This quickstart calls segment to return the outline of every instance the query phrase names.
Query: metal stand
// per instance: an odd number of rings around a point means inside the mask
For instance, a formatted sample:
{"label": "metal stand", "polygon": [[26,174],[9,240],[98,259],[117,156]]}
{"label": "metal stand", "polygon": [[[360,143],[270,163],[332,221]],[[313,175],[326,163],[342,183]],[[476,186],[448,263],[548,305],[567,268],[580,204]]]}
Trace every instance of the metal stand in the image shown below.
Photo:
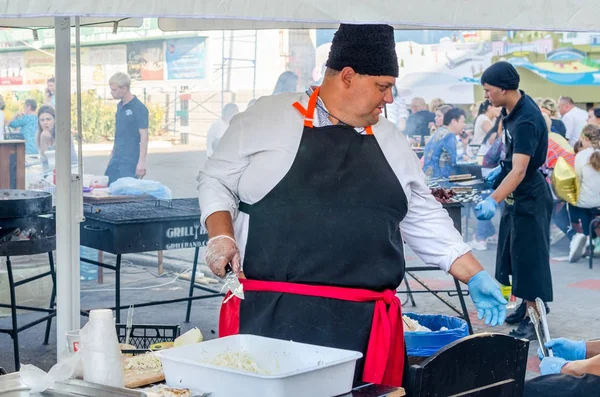
{"label": "metal stand", "polygon": [[[199,247],[196,247],[195,251],[192,275],[190,282],[189,296],[185,298],[155,301],[134,304],[135,307],[144,307],[155,306],[183,302],[188,302],[186,317],[186,322],[189,322],[191,307],[191,301],[211,298],[216,297],[223,297],[224,294],[215,290],[195,285],[195,278],[199,253]],[[120,290],[121,284],[121,277],[120,273],[121,267],[121,254],[117,254],[116,259],[116,265],[111,265],[92,260],[85,258],[80,258],[81,261],[87,263],[111,270],[115,271],[115,306],[109,309],[115,310],[116,324],[121,323],[120,309],[126,309],[131,305],[121,305],[121,294]],[[194,288],[198,288],[211,294],[193,297]],[[82,316],[89,316],[89,310],[81,310]]]}
{"label": "metal stand", "polygon": [[[50,271],[15,282],[10,257],[7,256],[6,264],[10,291],[10,304],[0,304],[1,308],[11,308],[11,313],[12,327],[9,329],[0,329],[0,333],[5,333],[10,335],[13,340],[15,370],[20,371],[20,359],[18,333],[28,329],[45,321],[47,322],[44,342],[47,346],[52,319],[56,314],[55,304],[56,292],[56,286],[55,282],[56,278],[54,266],[53,254],[50,251],[48,254]],[[53,284],[50,301],[49,308],[40,308],[27,306],[17,305],[16,298],[16,287],[29,283],[51,275]],[[19,327],[17,319],[17,310],[25,310],[37,312],[48,313],[43,317]]]}
{"label": "metal stand", "polygon": [[[191,278],[190,279],[190,283],[189,294],[187,300],[188,301],[186,313],[186,317],[185,322],[188,323],[190,322],[190,317],[191,311],[192,301],[195,300],[213,297],[223,297],[226,295],[224,293],[196,284],[195,281],[197,271],[197,267],[199,252],[199,247],[196,247],[194,256],[194,260]],[[197,297],[194,297],[194,289],[199,289],[206,292],[213,293],[210,295],[205,295]]]}
{"label": "metal stand", "polygon": [[[418,293],[431,293],[466,321],[468,326],[469,334],[473,335],[473,331],[464,297],[470,294],[468,291],[463,291],[459,281],[454,278],[455,289],[438,290],[430,288],[426,283],[414,274],[414,272],[427,271],[442,271],[438,267],[430,266],[405,267],[405,275],[404,282],[406,286],[406,291],[397,290],[397,293],[407,293],[409,298],[403,305],[407,304],[410,299],[413,308],[416,306],[413,294]],[[455,228],[462,234],[462,226],[461,209],[464,207],[460,204],[447,204],[443,207],[448,211],[450,216],[453,220]],[[408,275],[412,278],[424,288],[424,291],[412,291],[407,279]],[[461,307],[460,309],[440,294],[447,293],[450,297],[458,296]],[[467,207],[467,211],[471,210]]]}
{"label": "metal stand", "polygon": [[[453,278],[455,285],[455,289],[439,290],[430,288],[426,283],[414,274],[414,272],[423,271],[440,271],[440,269],[432,266],[424,266],[422,267],[407,267],[404,282],[407,287],[406,291],[397,290],[397,293],[407,293],[411,302],[412,307],[416,306],[413,294],[418,293],[430,293],[432,294],[456,313],[467,322],[469,334],[473,334],[473,331],[464,297],[469,295],[468,291],[463,291],[459,281]],[[424,291],[414,291],[410,289],[407,276],[411,277],[425,289]],[[450,297],[458,296],[461,307],[460,309],[440,294],[447,293]]]}

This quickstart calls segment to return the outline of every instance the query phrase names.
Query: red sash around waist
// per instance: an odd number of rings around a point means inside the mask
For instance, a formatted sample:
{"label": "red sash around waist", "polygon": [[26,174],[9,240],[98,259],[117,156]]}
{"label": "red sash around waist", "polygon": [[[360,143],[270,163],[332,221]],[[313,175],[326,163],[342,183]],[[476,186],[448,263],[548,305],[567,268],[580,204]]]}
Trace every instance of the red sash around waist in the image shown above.
{"label": "red sash around waist", "polygon": [[[376,292],[372,290],[326,286],[321,286],[282,282],[275,282],[240,279],[245,291],[276,292],[343,300],[357,302],[375,302],[375,306],[370,336],[365,359],[363,378],[364,382],[394,386],[401,386],[404,366],[404,342],[403,327],[401,319],[401,305],[393,290],[387,290],[383,292]],[[234,297],[221,306],[219,325],[219,337],[239,334],[239,316],[241,301],[238,297]]]}

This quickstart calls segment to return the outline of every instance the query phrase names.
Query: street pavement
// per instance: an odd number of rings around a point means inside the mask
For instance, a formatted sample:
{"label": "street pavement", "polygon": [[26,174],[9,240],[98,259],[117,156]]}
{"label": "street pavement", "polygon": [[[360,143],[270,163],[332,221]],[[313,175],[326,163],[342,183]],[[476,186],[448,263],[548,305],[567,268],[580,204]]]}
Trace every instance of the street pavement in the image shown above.
{"label": "street pavement", "polygon": [[[600,311],[597,304],[600,294],[600,260],[596,259],[594,268],[590,270],[585,259],[573,264],[567,262],[568,242],[566,238],[552,247],[551,262],[554,290],[554,302],[549,303],[551,310],[548,318],[551,336],[578,339],[600,338]],[[121,297],[123,305],[134,304],[152,300],[181,298],[187,296],[190,283],[180,276],[191,269],[193,257],[192,249],[165,252],[165,273],[158,276],[156,253],[125,255],[122,280],[123,285]],[[177,149],[179,150],[150,153],[147,178],[161,181],[171,188],[175,197],[193,197],[196,193],[195,176],[206,158],[202,150]],[[206,339],[216,338],[220,298],[211,298],[193,302],[190,324],[184,323],[186,308],[186,303],[178,303],[162,306],[135,308],[134,324],[156,324],[181,325],[183,333],[192,327],[199,327]],[[53,320],[49,346],[42,345],[45,325],[39,325],[19,334],[22,363],[31,363],[47,371],[56,361],[56,328]],[[114,306],[114,274],[109,271],[104,271],[104,285],[91,280],[82,282],[81,307],[87,309]],[[414,295],[416,306],[412,306],[403,292],[399,297],[405,304],[402,311],[419,313],[455,315],[450,309],[430,293],[418,293]],[[442,289],[453,288],[454,284],[450,276],[441,271],[417,273],[417,276],[433,288]],[[12,342],[8,335],[0,334],[0,364],[10,372],[14,369]],[[471,300],[468,296],[466,300],[475,332],[494,332],[507,333],[513,328],[509,326],[489,327],[478,320]],[[96,154],[85,158],[86,173],[102,173],[108,158],[106,154]],[[496,245],[490,245],[489,250],[473,252],[487,270],[493,275],[495,266]],[[538,345],[536,341],[531,341],[527,377],[530,378],[539,375],[536,351]],[[423,265],[411,250],[406,250],[407,267]],[[39,314],[20,314],[17,320],[22,323],[38,318]],[[463,218],[463,230],[469,229],[471,236],[475,223],[471,216],[468,227]],[[0,328],[10,327],[10,317],[0,318]],[[423,290],[413,279],[409,284],[414,291]],[[445,295],[448,299],[459,307],[458,298]],[[209,276],[209,269],[202,264],[199,270]],[[114,257],[105,253],[105,262],[114,261]],[[88,320],[82,316],[82,326]],[[124,322],[126,310],[121,313]],[[196,290],[195,295],[204,293]]]}

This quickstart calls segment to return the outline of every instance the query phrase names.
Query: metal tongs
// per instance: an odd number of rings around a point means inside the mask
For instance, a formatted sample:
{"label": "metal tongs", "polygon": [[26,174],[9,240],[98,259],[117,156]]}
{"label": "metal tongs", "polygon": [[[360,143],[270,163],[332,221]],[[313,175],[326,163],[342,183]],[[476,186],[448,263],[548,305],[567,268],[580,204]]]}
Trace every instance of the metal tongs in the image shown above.
{"label": "metal tongs", "polygon": [[550,337],[546,314],[546,309],[544,303],[540,298],[536,298],[535,302],[536,304],[536,309],[529,307],[528,310],[529,316],[531,321],[534,326],[537,338],[544,357],[554,357],[551,349],[546,349],[545,344],[550,341]]}
{"label": "metal tongs", "polygon": [[540,328],[540,319],[538,314],[536,310],[532,307],[528,307],[528,312],[531,322],[533,323],[538,342],[542,351],[543,356],[546,357],[548,356],[548,350],[545,346],[544,339],[542,335],[542,332]]}
{"label": "metal tongs", "polygon": [[[540,316],[541,324],[543,332],[544,340],[545,344],[551,340],[549,330],[547,319],[547,315],[546,308],[544,303],[539,297],[535,299],[537,310]],[[548,357],[554,357],[551,349],[548,349]]]}
{"label": "metal tongs", "polygon": [[222,289],[222,291],[226,289],[230,291],[231,295],[223,302],[223,304],[227,303],[234,295],[240,299],[244,299],[244,295],[243,286],[240,282],[238,277],[233,271],[230,263],[228,263],[225,268],[226,275],[224,279],[225,283]]}
{"label": "metal tongs", "polygon": [[131,335],[133,322],[134,306],[130,304],[128,311],[126,326],[126,329],[125,344],[128,345],[130,341],[130,337]]}

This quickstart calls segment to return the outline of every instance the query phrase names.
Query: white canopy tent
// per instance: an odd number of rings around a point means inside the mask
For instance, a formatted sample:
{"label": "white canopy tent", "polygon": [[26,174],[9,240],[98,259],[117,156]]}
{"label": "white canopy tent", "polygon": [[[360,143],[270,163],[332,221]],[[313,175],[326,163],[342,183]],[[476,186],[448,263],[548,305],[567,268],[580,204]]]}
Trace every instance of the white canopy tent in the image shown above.
{"label": "white canopy tent", "polygon": [[131,0],[127,2],[116,0],[83,0],[79,1],[65,0],[31,0],[27,1],[3,0],[0,4],[0,14],[4,18],[17,18],[71,16],[118,19],[128,17],[152,17],[161,18],[160,27],[166,30],[186,30],[276,28],[334,28],[341,22],[372,23],[386,23],[399,27],[488,29],[509,30],[533,30],[588,31],[598,30],[600,2],[593,0],[508,0],[493,2],[482,2],[478,0],[422,0],[417,2],[402,0],[331,0],[327,1],[307,0],[224,0],[218,1],[150,0]]}
{"label": "white canopy tent", "polygon": [[[57,90],[56,101],[57,161],[57,209],[57,346],[59,357],[66,348],[65,332],[79,327],[79,222],[83,220],[81,206],[81,186],[78,176],[71,176],[70,153],[70,133],[71,127],[70,106],[70,36],[73,17],[81,16],[81,24],[130,18],[159,17],[159,26],[166,31],[286,28],[336,28],[340,22],[353,23],[384,23],[406,29],[461,29],[579,31],[600,31],[600,2],[596,0],[507,0],[499,2],[482,2],[478,0],[422,0],[416,3],[403,0],[329,0],[228,0],[214,1],[154,0],[131,0],[124,2],[117,0],[31,0],[27,1],[1,0],[0,5],[0,27],[31,27],[54,26],[56,31],[56,44],[55,61]],[[120,26],[127,24],[139,24],[139,19],[120,21]]]}

